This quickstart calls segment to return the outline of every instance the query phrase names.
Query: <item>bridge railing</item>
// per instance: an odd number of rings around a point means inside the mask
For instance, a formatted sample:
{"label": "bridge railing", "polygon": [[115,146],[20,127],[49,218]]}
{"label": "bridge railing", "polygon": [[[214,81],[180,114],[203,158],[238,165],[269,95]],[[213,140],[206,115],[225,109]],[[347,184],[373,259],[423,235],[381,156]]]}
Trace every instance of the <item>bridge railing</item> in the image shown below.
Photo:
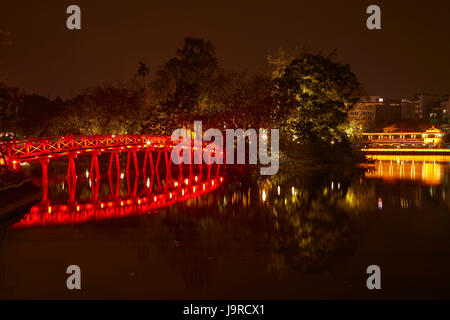
{"label": "bridge railing", "polygon": [[87,149],[96,149],[116,147],[141,146],[151,146],[155,148],[161,148],[173,146],[174,143],[169,136],[147,135],[106,135],[76,136],[71,135],[62,137],[47,137],[1,142],[0,146],[2,154],[7,158],[15,160],[25,159],[39,156],[69,152],[80,151]]}

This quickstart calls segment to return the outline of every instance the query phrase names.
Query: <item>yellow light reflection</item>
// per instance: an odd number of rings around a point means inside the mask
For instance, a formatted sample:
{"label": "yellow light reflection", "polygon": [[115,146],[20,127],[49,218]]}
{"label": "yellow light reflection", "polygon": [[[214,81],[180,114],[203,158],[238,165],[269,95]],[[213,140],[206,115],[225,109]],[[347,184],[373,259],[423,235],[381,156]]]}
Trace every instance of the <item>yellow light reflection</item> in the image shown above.
{"label": "yellow light reflection", "polygon": [[381,178],[386,181],[394,182],[400,180],[419,181],[426,185],[439,185],[443,177],[442,173],[444,172],[443,168],[446,164],[442,162],[450,161],[449,156],[412,155],[408,156],[404,155],[371,155],[367,157],[375,161],[373,170],[370,170],[365,173],[366,178]]}

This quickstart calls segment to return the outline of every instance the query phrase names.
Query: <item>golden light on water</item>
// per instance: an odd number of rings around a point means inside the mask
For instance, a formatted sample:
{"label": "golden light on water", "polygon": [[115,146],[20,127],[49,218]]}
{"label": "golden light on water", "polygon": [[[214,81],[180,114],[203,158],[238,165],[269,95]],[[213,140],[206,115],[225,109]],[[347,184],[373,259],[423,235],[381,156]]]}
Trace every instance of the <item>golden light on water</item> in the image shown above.
{"label": "golden light on water", "polygon": [[386,181],[391,182],[403,180],[408,181],[420,181],[426,185],[440,185],[443,175],[445,165],[446,166],[445,162],[450,161],[450,156],[413,155],[409,156],[403,155],[372,155],[368,158],[375,160],[373,168],[365,173],[366,178],[380,178]]}

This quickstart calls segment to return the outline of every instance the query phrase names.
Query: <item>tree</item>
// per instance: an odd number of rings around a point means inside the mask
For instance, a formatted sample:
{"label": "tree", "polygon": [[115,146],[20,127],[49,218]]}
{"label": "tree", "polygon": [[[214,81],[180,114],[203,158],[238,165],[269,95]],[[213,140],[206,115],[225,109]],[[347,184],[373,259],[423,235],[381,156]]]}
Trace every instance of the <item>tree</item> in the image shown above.
{"label": "tree", "polygon": [[276,88],[276,100],[281,101],[287,106],[288,111],[286,119],[286,126],[293,139],[312,146],[317,153],[321,155],[333,145],[348,144],[348,138],[345,131],[347,120],[347,114],[357,101],[360,91],[360,85],[355,75],[351,70],[349,65],[336,62],[330,57],[325,57],[319,54],[314,54],[302,52],[296,56],[285,60],[285,67],[281,63],[278,67],[282,69],[273,75]]}
{"label": "tree", "polygon": [[145,76],[149,74],[149,70],[145,63],[139,62],[139,66],[138,73],[142,78],[143,82],[143,87],[145,90]]}
{"label": "tree", "polygon": [[210,84],[214,76],[219,71],[218,62],[213,44],[209,41],[199,38],[186,38],[184,42],[183,48],[177,50],[177,56],[171,59],[165,64],[160,69],[157,73],[157,78],[153,84],[155,90],[161,92],[160,100],[162,105],[169,111],[176,113],[185,117],[185,121],[196,112],[200,112],[210,91]]}
{"label": "tree", "polygon": [[213,126],[220,128],[224,126],[228,128],[267,128],[275,126],[278,111],[272,98],[273,84],[270,78],[264,75],[249,75],[244,72],[231,72],[221,71],[214,80],[212,89],[208,98],[205,111],[208,112],[207,116],[211,119]]}
{"label": "tree", "polygon": [[101,134],[132,134],[143,133],[145,130],[143,120],[145,116],[144,104],[142,100],[142,94],[125,88],[110,86],[97,87],[80,94],[74,98],[65,102],[63,110],[55,121],[52,121],[52,125],[49,129],[49,134],[53,135],[80,134],[84,135]]}

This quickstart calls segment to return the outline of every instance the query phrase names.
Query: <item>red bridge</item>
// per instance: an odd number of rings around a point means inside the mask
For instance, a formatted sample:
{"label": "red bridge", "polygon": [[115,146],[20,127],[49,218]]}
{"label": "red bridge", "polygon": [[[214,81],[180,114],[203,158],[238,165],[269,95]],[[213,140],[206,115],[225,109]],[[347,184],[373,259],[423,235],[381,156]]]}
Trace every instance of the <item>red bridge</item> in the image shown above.
{"label": "red bridge", "polygon": [[82,136],[71,136],[62,137],[47,137],[31,139],[9,141],[0,143],[0,148],[3,164],[12,165],[25,161],[35,161],[45,157],[65,157],[72,154],[88,153],[110,151],[122,151],[125,149],[132,149],[137,150],[143,148],[154,150],[163,150],[167,151],[174,147],[174,143],[169,136],[143,135],[104,135]]}
{"label": "red bridge", "polygon": [[[95,216],[109,217],[112,213],[111,208],[118,208],[115,212],[122,214],[133,211],[146,211],[170,204],[175,201],[183,201],[191,197],[213,190],[224,179],[219,177],[220,165],[216,165],[213,173],[211,164],[206,164],[207,170],[204,174],[203,164],[195,165],[191,164],[185,165],[186,171],[183,175],[183,163],[179,163],[177,178],[173,179],[172,169],[171,152],[176,143],[167,136],[141,135],[121,135],[97,136],[74,136],[31,139],[0,143],[0,147],[2,164],[17,170],[22,162],[40,162],[42,169],[42,184],[43,196],[40,204],[35,206],[22,223],[28,225],[33,224],[40,219],[45,219],[39,214],[46,213],[59,213],[52,216],[55,222],[69,221],[73,222],[86,220],[79,216],[81,212],[96,211]],[[48,170],[49,162],[54,158],[68,158],[67,183],[69,191],[69,198],[66,204],[51,204],[48,198],[48,187],[49,183]],[[91,156],[90,170],[85,174],[89,177],[92,190],[92,199],[90,203],[77,204],[75,195],[78,176],[76,171],[75,160],[79,155],[86,155]],[[99,199],[98,194],[99,184],[101,175],[98,157],[105,153],[109,153],[108,178],[111,192],[111,196],[108,201]],[[124,177],[120,164],[119,153],[127,153],[125,173],[127,178],[128,194],[126,198],[120,198],[119,193],[120,179]],[[144,196],[138,196],[137,191],[137,186],[140,173],[148,185]],[[143,152],[143,165],[139,166],[138,155],[139,150]],[[116,188],[113,187],[113,169],[115,165]],[[134,189],[130,188],[131,172],[134,176]],[[152,187],[154,180],[158,194],[154,193]],[[194,152],[203,152],[204,148],[198,149],[192,148]],[[161,176],[164,172],[165,183],[161,183]],[[160,161],[163,154],[164,160]]]}

